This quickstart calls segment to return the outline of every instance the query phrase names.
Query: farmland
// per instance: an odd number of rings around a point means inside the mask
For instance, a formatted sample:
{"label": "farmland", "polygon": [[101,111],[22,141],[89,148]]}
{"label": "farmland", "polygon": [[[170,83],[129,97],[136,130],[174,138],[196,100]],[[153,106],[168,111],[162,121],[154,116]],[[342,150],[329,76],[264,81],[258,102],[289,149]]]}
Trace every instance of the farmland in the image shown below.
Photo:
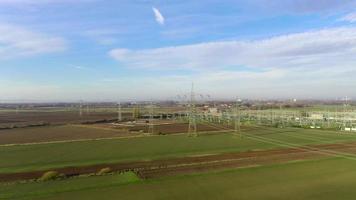
{"label": "farmland", "polygon": [[[43,126],[8,129],[0,129],[0,145],[6,145],[23,144],[34,143],[57,142],[69,141],[86,140],[96,139],[115,138],[123,137],[138,136],[148,132],[148,127],[145,123],[126,126],[116,126],[111,123],[106,123],[104,124],[69,124],[65,125]],[[188,129],[188,123],[170,123],[168,124],[158,124],[154,126],[154,132],[158,134],[169,134],[182,133]],[[218,128],[199,123],[197,127],[199,131],[222,131]]]}
{"label": "farmland", "polygon": [[48,199],[89,199],[106,198],[111,199],[115,198],[134,199],[235,199],[238,197],[240,199],[287,199],[291,197],[294,199],[341,199],[352,199],[355,194],[353,187],[355,183],[356,174],[354,170],[355,161],[334,159],[330,160],[325,160],[268,166],[213,173],[193,176],[187,176],[162,179],[141,183],[112,188],[100,189],[89,191],[82,191],[64,194]]}
{"label": "farmland", "polygon": [[[184,135],[175,135],[114,139],[60,143],[56,143],[10,146],[4,146],[0,147],[0,157],[3,158],[0,162],[0,173],[38,170],[42,170],[70,166],[79,166],[139,160],[146,160],[195,155],[210,154],[226,152],[237,152],[286,147],[273,141],[277,140],[298,145],[304,145],[328,143],[334,143],[356,141],[356,136],[347,134],[339,135],[334,132],[312,130],[294,129],[267,129],[262,130],[256,129],[252,129],[245,133],[255,137],[246,137],[241,138],[230,133],[210,135],[191,138]],[[261,140],[253,135],[272,140],[271,142]]]}
{"label": "farmland", "polygon": [[122,184],[119,178],[115,176],[106,176],[95,178],[81,178],[64,181],[56,181],[48,183],[31,183],[15,185],[8,185],[0,188],[0,199],[16,199],[19,197],[25,197],[29,199],[114,199],[118,198],[123,199],[195,199],[236,199],[237,196],[240,199],[285,199],[293,196],[293,199],[340,199],[352,199],[355,194],[353,188],[356,178],[356,174],[354,168],[356,163],[352,160],[333,158],[331,159],[326,159],[291,163],[247,168],[232,170],[211,172],[207,173],[147,180]]}
{"label": "farmland", "polygon": [[[197,137],[189,137],[187,133],[188,123],[183,119],[156,119],[152,121],[147,118],[117,122],[108,120],[115,119],[115,113],[109,117],[105,115],[96,116],[94,122],[78,121],[65,117],[58,123],[50,117],[51,124],[43,126],[18,127],[0,130],[0,199],[96,199],[101,195],[106,198],[140,199],[144,197],[150,199],[193,199],[217,199],[219,193],[223,199],[232,199],[237,196],[243,199],[261,199],[263,194],[268,199],[276,199],[277,188],[283,188],[277,199],[293,195],[302,189],[307,192],[299,198],[304,199],[312,197],[326,199],[324,195],[305,187],[313,188],[318,186],[320,190],[324,190],[343,181],[351,184],[355,174],[350,172],[356,163],[356,135],[351,132],[343,132],[335,130],[307,129],[288,127],[278,128],[265,126],[243,124],[239,132],[230,124],[199,121],[197,125]],[[36,180],[48,171],[56,171],[65,178],[46,182]],[[338,196],[344,190],[337,187],[329,197]],[[96,174],[106,167],[112,172],[103,176]],[[324,179],[330,180],[329,185],[319,183]],[[149,127],[154,127],[151,134]],[[131,118],[132,113],[125,114]],[[302,185],[304,181],[310,185]],[[342,176],[349,173],[350,177]]]}
{"label": "farmland", "polygon": [[55,110],[45,111],[40,111],[36,110],[34,111],[30,110],[28,111],[22,111],[19,113],[12,111],[0,111],[0,127],[6,127],[11,125],[22,126],[34,124],[45,123],[54,124],[77,123],[81,122],[101,120],[108,119],[112,119],[116,117],[116,114],[113,112],[91,112],[90,114],[86,114],[79,117],[78,111],[59,111]]}
{"label": "farmland", "polygon": [[34,127],[14,129],[6,129],[0,130],[0,145],[12,144],[35,143],[46,142],[75,140],[86,139],[93,139],[111,137],[116,137],[120,136],[124,134],[124,132],[119,130],[107,130],[103,129],[99,130],[87,126],[65,125],[60,126],[40,127]]}

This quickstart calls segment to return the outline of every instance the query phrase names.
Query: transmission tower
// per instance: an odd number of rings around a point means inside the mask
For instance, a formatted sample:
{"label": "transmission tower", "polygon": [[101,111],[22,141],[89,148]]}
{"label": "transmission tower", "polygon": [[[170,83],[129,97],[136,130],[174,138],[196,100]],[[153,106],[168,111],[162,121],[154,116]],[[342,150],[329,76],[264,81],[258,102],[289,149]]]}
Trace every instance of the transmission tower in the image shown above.
{"label": "transmission tower", "polygon": [[284,128],[284,113],[282,109],[282,104],[279,105],[279,110],[280,114],[279,112],[280,118],[280,126]]}
{"label": "transmission tower", "polygon": [[239,99],[236,100],[235,111],[235,134],[239,134],[240,136],[241,138],[242,136],[240,127],[241,119],[240,110],[240,106],[241,100]]}
{"label": "transmission tower", "polygon": [[343,107],[344,105],[343,116],[344,114],[343,119],[343,125],[345,131],[346,129],[346,124],[347,126],[346,121],[346,116],[348,104],[348,102],[350,99],[346,96],[344,99],[344,103]]}
{"label": "transmission tower", "polygon": [[189,123],[188,132],[188,136],[197,136],[197,131],[196,116],[196,112],[195,97],[194,88],[194,84],[192,83],[190,98],[189,109],[190,107],[189,118]]}
{"label": "transmission tower", "polygon": [[260,102],[257,106],[257,115],[258,125],[261,125],[261,107]]}
{"label": "transmission tower", "polygon": [[83,107],[82,103],[83,105],[82,99],[79,104],[79,116],[82,117],[82,105]]}
{"label": "transmission tower", "polygon": [[271,114],[270,112],[271,118],[271,124],[273,127],[274,123],[274,117],[273,106],[271,106]]}
{"label": "transmission tower", "polygon": [[122,121],[122,115],[121,106],[121,102],[118,102],[117,105],[117,109],[118,117],[117,121],[118,119],[118,122]]}
{"label": "transmission tower", "polygon": [[150,110],[149,114],[150,114],[149,122],[149,126],[148,133],[149,134],[153,135],[154,133],[154,126],[153,122],[154,114],[154,108],[153,103],[151,100]]}

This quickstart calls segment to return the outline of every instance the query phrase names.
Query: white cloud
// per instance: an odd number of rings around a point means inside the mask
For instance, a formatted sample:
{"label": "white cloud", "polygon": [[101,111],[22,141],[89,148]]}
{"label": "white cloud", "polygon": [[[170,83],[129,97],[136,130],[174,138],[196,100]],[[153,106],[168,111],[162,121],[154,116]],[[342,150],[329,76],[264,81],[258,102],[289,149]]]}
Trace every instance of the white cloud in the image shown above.
{"label": "white cloud", "polygon": [[165,19],[161,13],[157,8],[153,7],[152,6],[153,13],[154,11],[155,18],[157,22],[158,23],[162,25],[164,25],[165,21]]}
{"label": "white cloud", "polygon": [[301,67],[316,68],[333,67],[356,66],[356,61],[355,57],[356,51],[356,28],[335,28],[273,37],[268,39],[249,41],[234,41],[212,42],[181,46],[166,47],[162,48],[141,50],[115,49],[110,52],[111,56],[127,67],[165,69],[188,69],[199,70],[214,69],[243,66],[259,68],[286,68]]}
{"label": "white cloud", "polygon": [[346,21],[351,23],[355,23],[356,21],[356,12],[352,13],[351,13],[345,16],[340,19],[342,21]]}
{"label": "white cloud", "polygon": [[48,35],[28,30],[22,27],[12,25],[8,24],[0,24],[0,59],[17,57],[20,56],[24,56],[40,54],[57,52],[65,50],[67,47],[66,41],[62,38],[49,36]]}
{"label": "white cloud", "polygon": [[[154,86],[165,85],[167,81],[173,84],[172,88],[179,88],[183,85],[188,85],[193,79],[202,91],[217,96],[225,97],[240,96],[256,98],[277,98],[281,97],[316,98],[331,98],[348,94],[356,87],[356,81],[353,76],[356,72],[356,28],[343,27],[278,36],[265,39],[249,41],[230,41],[214,42],[141,50],[117,49],[111,50],[110,55],[122,65],[128,67],[159,70],[166,69],[178,70],[182,69],[192,71],[189,75],[178,77],[159,75],[151,80],[143,80],[139,82],[143,85],[155,83]],[[178,91],[167,91],[167,95],[173,93]]]}

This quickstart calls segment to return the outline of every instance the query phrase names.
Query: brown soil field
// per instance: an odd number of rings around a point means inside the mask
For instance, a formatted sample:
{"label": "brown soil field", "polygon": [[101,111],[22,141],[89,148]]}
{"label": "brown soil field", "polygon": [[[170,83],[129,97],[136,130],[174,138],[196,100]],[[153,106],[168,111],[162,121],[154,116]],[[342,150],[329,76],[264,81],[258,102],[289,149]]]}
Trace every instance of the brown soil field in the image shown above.
{"label": "brown soil field", "polygon": [[124,136],[133,135],[128,133],[127,131],[113,130],[105,130],[90,128],[90,125],[77,126],[75,125],[60,125],[56,126],[30,127],[23,128],[7,129],[0,130],[0,145],[13,144],[35,143],[46,142],[64,141],[89,139],[108,138]]}
{"label": "brown soil field", "polygon": [[[89,113],[83,112],[82,116],[80,117],[78,112],[69,111],[39,112],[25,111],[27,112],[20,112],[16,114],[15,112],[0,112],[0,127],[7,127],[13,125],[20,126],[24,126],[32,124],[46,123],[51,124],[60,124],[77,123],[92,122],[102,120],[109,120],[117,118],[117,113],[101,112],[93,112]],[[132,115],[129,113],[123,113],[123,117],[128,117]]]}
{"label": "brown soil field", "polygon": [[[312,159],[335,156],[341,156],[340,152],[351,153],[356,153],[356,143],[345,143],[343,144],[328,144],[308,146],[296,148],[267,150],[220,154],[190,157],[172,159],[148,161],[131,162],[127,163],[107,164],[79,167],[69,167],[57,169],[50,169],[62,173],[68,177],[81,175],[82,174],[90,174],[98,172],[101,168],[110,167],[114,172],[134,171],[142,178],[155,178],[165,176],[203,172],[209,170],[236,168],[279,163],[302,160]],[[0,182],[6,182],[35,179],[40,177],[45,171],[37,171],[35,172],[29,172],[6,174],[0,174]]]}
{"label": "brown soil field", "polygon": [[[0,129],[0,145],[18,144],[37,143],[47,142],[70,141],[74,140],[97,139],[104,138],[123,137],[136,136],[148,131],[148,125],[136,125],[131,127],[115,126],[110,123],[99,123],[101,124],[67,125],[55,125],[35,127],[31,127],[7,129]],[[168,124],[154,125],[154,134],[163,134],[186,133],[188,130],[188,124],[186,123],[172,122],[174,123]],[[220,131],[225,130],[202,124],[198,124],[197,127],[198,131]]]}

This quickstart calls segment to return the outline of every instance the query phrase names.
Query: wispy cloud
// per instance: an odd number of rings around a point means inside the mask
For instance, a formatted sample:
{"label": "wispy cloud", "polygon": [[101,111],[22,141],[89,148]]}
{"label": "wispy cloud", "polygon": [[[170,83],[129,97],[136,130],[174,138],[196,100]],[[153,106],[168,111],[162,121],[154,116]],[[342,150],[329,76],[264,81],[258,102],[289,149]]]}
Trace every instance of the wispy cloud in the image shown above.
{"label": "wispy cloud", "polygon": [[111,56],[127,67],[165,69],[183,69],[206,70],[206,69],[244,66],[264,68],[281,68],[304,67],[322,68],[328,66],[341,67],[347,65],[355,65],[356,61],[354,58],[356,51],[356,28],[335,28],[316,31],[312,31],[274,37],[267,39],[248,41],[235,41],[213,42],[196,44],[181,46],[176,46],[143,50],[115,49],[109,52]]}
{"label": "wispy cloud", "polygon": [[24,56],[40,54],[57,52],[65,50],[67,47],[67,42],[63,38],[59,37],[48,36],[48,35],[41,33],[32,31],[22,27],[8,24],[0,24],[0,59],[17,57],[20,56]]}
{"label": "wispy cloud", "polygon": [[165,19],[161,13],[157,8],[153,7],[152,8],[152,9],[154,13],[155,19],[157,22],[158,23],[161,25],[164,25],[165,21]]}
{"label": "wispy cloud", "polygon": [[351,23],[355,23],[356,21],[356,12],[352,13],[351,13],[341,18],[340,21],[346,21]]}
{"label": "wispy cloud", "polygon": [[[356,53],[356,28],[346,27],[342,28],[333,28],[278,36],[266,39],[247,41],[229,41],[202,43],[198,44],[141,50],[115,49],[110,52],[111,56],[127,67],[154,69],[176,69],[192,70],[193,74],[184,76],[174,81],[177,87],[192,80],[204,86],[203,90],[209,93],[224,96],[238,95],[256,98],[267,97],[273,93],[273,97],[280,97],[317,98],[321,96],[331,98],[335,95],[344,95],[351,92],[356,83],[352,75],[356,72],[356,62],[354,58]],[[156,85],[164,84],[161,77],[156,80]],[[246,66],[247,69],[241,70],[241,66]],[[330,94],[330,89],[334,90]]]}

